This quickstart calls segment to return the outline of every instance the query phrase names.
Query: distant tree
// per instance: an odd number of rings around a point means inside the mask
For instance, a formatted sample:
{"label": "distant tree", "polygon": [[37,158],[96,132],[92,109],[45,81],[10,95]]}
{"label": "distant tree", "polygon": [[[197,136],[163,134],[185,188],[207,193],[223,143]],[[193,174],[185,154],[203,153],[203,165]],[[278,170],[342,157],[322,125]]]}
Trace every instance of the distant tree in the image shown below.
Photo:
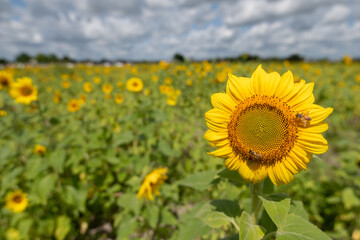
{"label": "distant tree", "polygon": [[31,59],[31,56],[26,53],[20,53],[20,54],[16,56],[16,62],[23,63],[29,63]]}
{"label": "distant tree", "polygon": [[179,62],[185,62],[186,59],[185,58],[182,54],[178,53],[175,53],[173,57],[173,60]]}
{"label": "distant tree", "polygon": [[57,54],[49,54],[48,57],[49,62],[51,62],[55,63],[59,61],[59,58],[55,55]]}
{"label": "distant tree", "polygon": [[0,64],[4,65],[8,63],[8,60],[3,58],[0,59]]}
{"label": "distant tree", "polygon": [[285,59],[289,61],[295,61],[293,62],[299,61],[303,61],[304,59],[304,57],[303,57],[298,54],[293,54],[291,55],[287,58]]}
{"label": "distant tree", "polygon": [[61,60],[62,62],[69,63],[70,62],[74,62],[74,60],[73,60],[69,57],[68,56],[64,56]]}
{"label": "distant tree", "polygon": [[40,53],[38,54],[37,54],[35,58],[38,63],[48,63],[49,61],[48,57],[44,54]]}

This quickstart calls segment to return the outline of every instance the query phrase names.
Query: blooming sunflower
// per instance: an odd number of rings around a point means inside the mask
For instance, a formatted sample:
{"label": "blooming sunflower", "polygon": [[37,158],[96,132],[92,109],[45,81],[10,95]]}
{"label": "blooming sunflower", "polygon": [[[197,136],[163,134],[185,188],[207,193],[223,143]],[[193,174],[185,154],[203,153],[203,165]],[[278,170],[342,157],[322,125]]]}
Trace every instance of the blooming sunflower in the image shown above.
{"label": "blooming sunflower", "polygon": [[145,198],[145,199],[153,201],[153,198],[154,200],[153,194],[159,195],[159,189],[160,187],[164,182],[167,178],[167,168],[158,168],[156,169],[155,169],[146,176],[137,194],[138,199],[139,198]]}
{"label": "blooming sunflower", "polygon": [[80,101],[76,99],[72,99],[68,102],[67,107],[69,112],[76,112],[80,109],[80,105],[81,105]]}
{"label": "blooming sunflower", "polygon": [[38,144],[36,145],[35,146],[33,152],[36,154],[42,155],[45,154],[46,150],[47,150],[45,146]]}
{"label": "blooming sunflower", "polygon": [[0,71],[0,90],[2,89],[6,89],[10,88],[11,84],[12,84],[13,80],[12,74],[5,71]]}
{"label": "blooming sunflower", "polygon": [[28,205],[28,200],[25,193],[24,194],[21,190],[17,190],[15,191],[10,193],[9,192],[5,198],[6,205],[4,206],[8,209],[11,210],[16,213],[19,213],[25,210]]}
{"label": "blooming sunflower", "polygon": [[15,100],[15,102],[25,104],[29,104],[33,101],[36,101],[38,92],[37,88],[32,84],[32,82],[31,78],[27,77],[23,77],[16,80],[18,81],[11,84],[10,94]]}
{"label": "blooming sunflower", "polygon": [[108,83],[104,83],[102,86],[102,92],[106,94],[110,94],[112,92],[113,88],[113,87],[112,85]]}
{"label": "blooming sunflower", "polygon": [[142,91],[143,87],[143,83],[141,79],[139,78],[133,77],[135,78],[130,78],[126,83],[126,87],[128,91],[133,92],[138,92]]}
{"label": "blooming sunflower", "polygon": [[93,87],[91,83],[89,82],[85,82],[83,85],[83,90],[87,93],[89,93],[93,91]]}
{"label": "blooming sunflower", "polygon": [[116,94],[114,98],[115,103],[117,104],[121,104],[122,103],[124,99],[123,95],[119,94]]}
{"label": "blooming sunflower", "polygon": [[208,154],[218,157],[226,158],[225,165],[229,170],[237,170],[245,180],[253,183],[260,182],[268,176],[275,185],[286,184],[293,180],[295,174],[306,168],[313,154],[320,154],[325,152],[328,148],[327,140],[320,134],[328,129],[328,125],[323,120],[334,110],[330,108],[324,108],[313,103],[314,99],[313,91],[314,83],[306,84],[304,80],[294,84],[293,74],[289,71],[281,76],[277,72],[266,73],[260,65],[250,78],[238,77],[230,74],[227,84],[226,93],[215,93],[211,98],[213,108],[204,115],[209,129],[204,136],[212,145],[217,145],[218,149]]}

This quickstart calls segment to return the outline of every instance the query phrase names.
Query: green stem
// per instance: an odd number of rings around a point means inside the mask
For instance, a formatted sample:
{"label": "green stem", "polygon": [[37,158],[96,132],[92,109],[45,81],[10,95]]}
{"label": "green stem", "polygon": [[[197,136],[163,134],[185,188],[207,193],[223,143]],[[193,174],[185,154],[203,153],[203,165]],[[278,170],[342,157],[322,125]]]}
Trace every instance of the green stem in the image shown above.
{"label": "green stem", "polygon": [[272,238],[276,236],[276,232],[271,232],[267,234],[266,234],[262,240],[274,239]]}
{"label": "green stem", "polygon": [[257,224],[258,214],[261,208],[262,203],[259,197],[259,195],[261,195],[263,187],[263,182],[259,183],[255,183],[257,184],[251,183],[250,186],[250,190],[252,201],[252,206],[251,213],[254,225],[255,224]]}

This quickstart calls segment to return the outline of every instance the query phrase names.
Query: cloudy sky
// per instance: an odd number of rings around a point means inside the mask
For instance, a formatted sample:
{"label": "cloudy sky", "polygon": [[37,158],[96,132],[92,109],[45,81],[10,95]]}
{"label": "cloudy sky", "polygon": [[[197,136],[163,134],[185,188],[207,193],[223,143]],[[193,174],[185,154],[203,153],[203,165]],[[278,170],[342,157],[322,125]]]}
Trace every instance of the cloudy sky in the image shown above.
{"label": "cloudy sky", "polygon": [[198,59],[231,56],[237,56],[245,52],[265,57],[275,56],[282,57],[297,53],[311,59],[322,58],[338,59],[347,54],[360,58],[360,0],[210,0],[13,0],[0,0],[0,58],[12,59],[22,51],[33,55],[39,53],[54,53],[60,56],[67,55],[76,59],[90,58],[96,60],[105,58],[112,59],[147,60],[170,59],[175,52],[180,52],[188,58]]}

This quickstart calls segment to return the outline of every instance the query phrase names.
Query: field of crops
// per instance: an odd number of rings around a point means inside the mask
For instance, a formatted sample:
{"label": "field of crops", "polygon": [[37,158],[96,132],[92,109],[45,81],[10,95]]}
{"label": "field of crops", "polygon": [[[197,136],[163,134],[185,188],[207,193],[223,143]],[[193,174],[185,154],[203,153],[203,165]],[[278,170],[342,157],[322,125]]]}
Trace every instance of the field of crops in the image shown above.
{"label": "field of crops", "polygon": [[[251,198],[247,183],[242,181],[238,173],[224,170],[224,160],[206,154],[214,149],[203,137],[208,128],[203,115],[212,108],[210,98],[213,93],[225,92],[228,73],[249,78],[261,62],[232,63],[228,62],[200,62],[179,64],[162,62],[157,64],[138,64],[119,66],[104,66],[87,64],[34,66],[19,68],[3,68],[0,73],[0,180],[0,239],[18,240],[54,239],[58,240],[71,239],[239,239],[239,229],[249,229],[253,226],[244,227],[242,211],[251,208]],[[290,211],[310,221],[312,226],[299,231],[315,228],[314,232],[318,231],[314,224],[333,239],[360,239],[360,62],[343,61],[338,63],[320,62],[307,63],[273,62],[264,62],[261,67],[268,72],[278,71],[281,75],[289,70],[293,73],[295,83],[303,79],[308,83],[314,82],[315,103],[322,106],[335,108],[333,112],[326,120],[330,128],[323,134],[328,142],[329,148],[326,153],[314,156],[306,170],[295,175],[294,180],[287,185],[273,186],[269,179],[265,181],[264,194],[284,192],[293,200]],[[268,233],[280,228],[263,202],[267,213],[263,209],[258,225],[267,226],[264,232]],[[21,98],[12,91],[12,85],[28,83],[32,98]],[[267,239],[275,239],[269,234]]]}

